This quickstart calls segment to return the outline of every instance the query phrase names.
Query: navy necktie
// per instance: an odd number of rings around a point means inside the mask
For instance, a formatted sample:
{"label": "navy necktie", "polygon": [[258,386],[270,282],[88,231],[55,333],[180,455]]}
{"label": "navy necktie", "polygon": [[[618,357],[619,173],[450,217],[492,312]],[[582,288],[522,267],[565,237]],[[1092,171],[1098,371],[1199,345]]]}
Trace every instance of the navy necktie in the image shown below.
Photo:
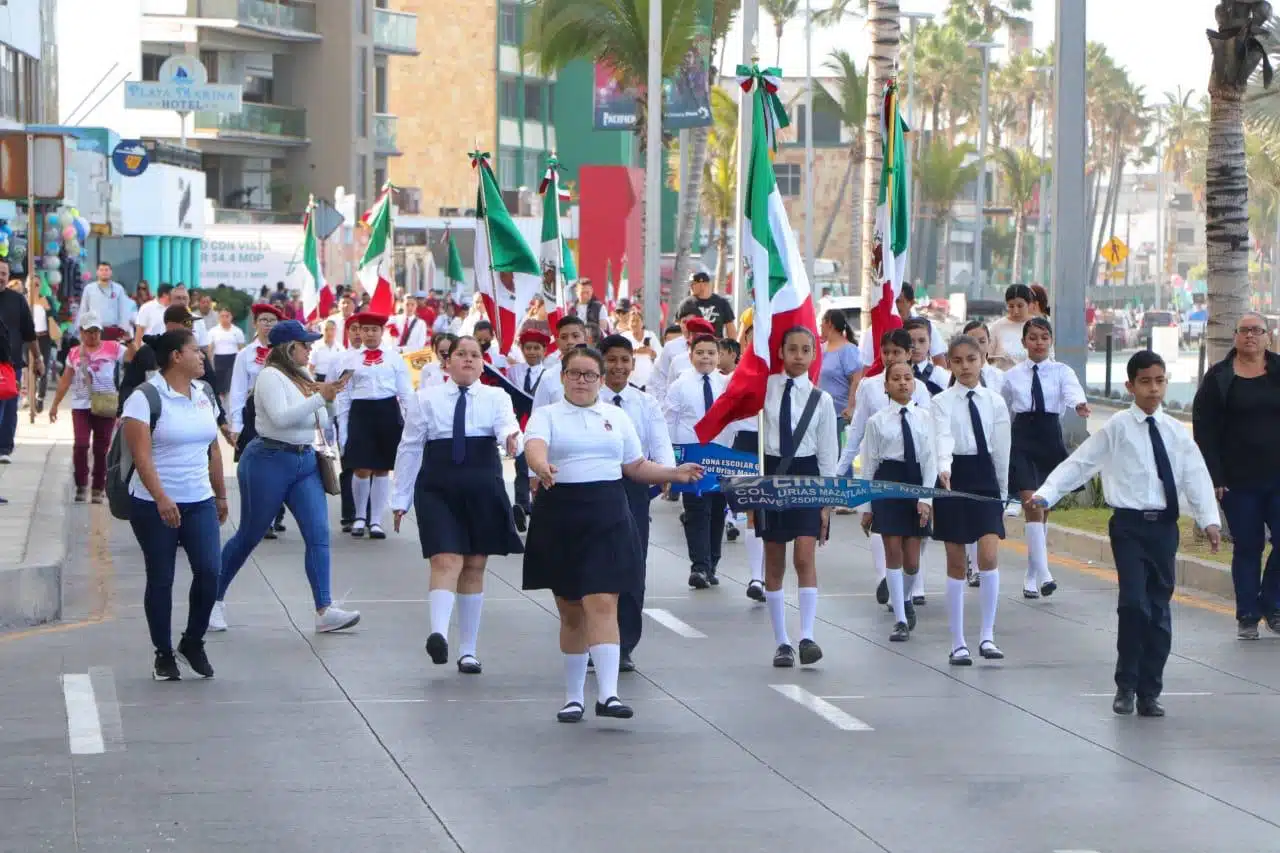
{"label": "navy necktie", "polygon": [[975,400],[975,390],[970,390],[967,394],[970,419],[977,448],[977,455],[981,457],[990,455],[983,424],[978,407]]}
{"label": "navy necktie", "polygon": [[793,457],[795,452],[792,419],[791,393],[794,386],[793,378],[787,378],[785,385],[779,412],[779,447],[782,458]]}
{"label": "navy necktie", "polygon": [[468,386],[459,386],[459,392],[454,412],[452,436],[452,460],[454,464],[462,464],[466,457],[466,405]]}
{"label": "navy necktie", "polygon": [[1162,484],[1167,506],[1162,514],[1165,520],[1176,520],[1180,512],[1176,485],[1169,455],[1161,434],[1158,429],[1156,419],[1150,415],[1146,420],[1152,444],[1157,472]]}
{"label": "navy necktie", "polygon": [[532,396],[533,390],[533,382],[532,367],[528,367],[525,373],[523,384],[523,390]]}
{"label": "navy necktie", "polygon": [[623,399],[620,393],[613,396],[612,402],[615,406],[622,407],[623,403]]}
{"label": "navy necktie", "polygon": [[702,389],[704,404],[704,413],[710,410],[714,401],[714,397],[711,384],[710,374],[704,374],[703,379],[703,389]]}
{"label": "navy necktie", "polygon": [[902,434],[904,453],[904,463],[910,468],[918,467],[918,461],[914,439],[911,429],[909,419],[909,410],[906,406],[900,409]]}
{"label": "navy necktie", "polygon": [[1033,365],[1032,370],[1033,374],[1031,388],[1032,411],[1038,413],[1044,413],[1046,409],[1044,394],[1038,371],[1039,365]]}

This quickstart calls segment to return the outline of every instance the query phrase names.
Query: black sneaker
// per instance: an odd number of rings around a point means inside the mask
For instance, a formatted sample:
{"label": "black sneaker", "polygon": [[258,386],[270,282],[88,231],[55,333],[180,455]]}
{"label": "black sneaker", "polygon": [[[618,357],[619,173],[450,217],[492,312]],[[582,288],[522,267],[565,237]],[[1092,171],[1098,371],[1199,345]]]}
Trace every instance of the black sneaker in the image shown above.
{"label": "black sneaker", "polygon": [[823,656],[823,652],[820,646],[814,641],[810,639],[801,639],[798,649],[800,664],[806,666],[815,664],[821,660]]}
{"label": "black sneaker", "polygon": [[912,600],[908,600],[904,602],[904,609],[907,620],[906,624],[910,630],[914,630],[917,623],[917,618],[914,604]]}
{"label": "black sneaker", "polygon": [[619,670],[622,673],[630,673],[636,671],[636,666],[630,654],[625,652],[620,655]]}
{"label": "black sneaker", "polygon": [[1259,636],[1258,623],[1254,620],[1239,620],[1237,628],[1237,639],[1242,640],[1258,640]]}
{"label": "black sneaker", "polygon": [[1268,628],[1273,633],[1280,634],[1280,612],[1274,612],[1266,616],[1265,620]]}
{"label": "black sneaker", "polygon": [[740,537],[740,531],[735,524],[726,524],[725,530],[726,538],[730,543],[734,542]]}
{"label": "black sneaker", "polygon": [[1040,589],[1041,596],[1045,598],[1051,597],[1058,588],[1056,581],[1050,580],[1042,585]]}
{"label": "black sneaker", "polygon": [[285,532],[287,528],[283,522],[284,521],[276,521],[273,527],[274,531],[278,533]]}
{"label": "black sneaker", "polygon": [[263,539],[266,540],[276,540],[279,538],[277,534],[274,529],[270,529],[264,534]]}
{"label": "black sneaker", "polygon": [[773,659],[773,666],[777,668],[790,668],[795,666],[795,651],[791,645],[787,644],[781,644],[776,650]]}
{"label": "black sneaker", "polygon": [[875,595],[877,603],[884,605],[889,603],[889,591],[887,583],[887,579],[881,579],[876,589]]}
{"label": "black sneaker", "polygon": [[353,521],[347,520],[340,520],[341,531],[344,533],[350,533],[353,525]]}
{"label": "black sneaker", "polygon": [[720,585],[720,580],[717,574],[711,573],[713,574],[708,575],[707,578],[709,584],[714,587]]}
{"label": "black sneaker", "polygon": [[762,581],[752,580],[748,585],[746,589],[746,596],[754,601],[763,603],[766,599]]}
{"label": "black sneaker", "polygon": [[688,585],[694,589],[705,589],[710,586],[710,582],[706,574],[700,571],[695,570],[690,573],[688,580]]}
{"label": "black sneaker", "polygon": [[187,665],[194,672],[204,678],[213,678],[214,670],[209,661],[204,649],[203,641],[190,640],[184,637],[179,643],[177,649],[177,654]]}
{"label": "black sneaker", "polygon": [[904,642],[910,639],[910,630],[907,623],[899,622],[894,625],[891,635],[888,639],[892,642]]}
{"label": "black sneaker", "polygon": [[157,681],[181,681],[181,676],[176,659],[172,651],[156,651],[155,656],[153,678]]}
{"label": "black sneaker", "polygon": [[926,601],[926,597],[924,595],[912,596],[911,603],[915,606],[925,606],[927,602]]}
{"label": "black sneaker", "polygon": [[513,514],[515,526],[519,532],[523,533],[527,532],[528,524],[528,512],[523,506],[517,505],[513,507]]}

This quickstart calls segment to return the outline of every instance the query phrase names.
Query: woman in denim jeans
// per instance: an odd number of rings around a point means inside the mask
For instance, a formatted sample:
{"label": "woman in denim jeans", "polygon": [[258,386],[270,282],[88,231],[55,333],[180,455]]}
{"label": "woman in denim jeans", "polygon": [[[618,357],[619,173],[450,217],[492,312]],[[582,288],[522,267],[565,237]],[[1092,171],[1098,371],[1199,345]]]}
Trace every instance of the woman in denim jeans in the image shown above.
{"label": "woman in denim jeans", "polygon": [[348,378],[340,376],[318,384],[308,370],[311,343],[321,338],[294,319],[278,322],[269,333],[270,352],[253,388],[257,435],[243,450],[237,470],[240,498],[240,525],[223,550],[220,582],[210,630],[226,631],[224,598],[228,587],[276,517],[282,506],[287,505],[299,524],[305,547],[304,566],[314,597],[316,633],[327,633],[352,627],[360,620],[360,613],[333,606],[330,595],[330,535],[327,498],[313,446],[316,429],[327,430],[330,420],[328,409]]}
{"label": "woman in denim jeans", "polygon": [[228,514],[213,394],[198,378],[204,373],[204,362],[190,330],[179,330],[145,338],[155,353],[159,370],[148,382],[156,389],[161,406],[153,429],[151,407],[141,385],[130,397],[122,410],[123,432],[136,469],[128,484],[132,502],[130,523],[143,554],[146,573],[144,608],[155,652],[154,678],[159,681],[177,681],[181,678],[171,641],[171,612],[177,548],[183,546],[193,573],[187,626],[176,652],[195,673],[207,679],[215,674],[204,651],[203,640],[216,594],[220,560],[220,526]]}

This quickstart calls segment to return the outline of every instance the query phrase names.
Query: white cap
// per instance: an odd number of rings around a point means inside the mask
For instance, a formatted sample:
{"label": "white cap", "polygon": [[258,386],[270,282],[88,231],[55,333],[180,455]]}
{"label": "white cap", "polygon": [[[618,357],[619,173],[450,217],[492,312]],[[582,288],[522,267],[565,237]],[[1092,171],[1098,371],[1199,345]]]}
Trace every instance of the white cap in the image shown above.
{"label": "white cap", "polygon": [[79,326],[80,330],[93,329],[103,330],[103,325],[97,312],[91,311],[80,313],[79,320]]}

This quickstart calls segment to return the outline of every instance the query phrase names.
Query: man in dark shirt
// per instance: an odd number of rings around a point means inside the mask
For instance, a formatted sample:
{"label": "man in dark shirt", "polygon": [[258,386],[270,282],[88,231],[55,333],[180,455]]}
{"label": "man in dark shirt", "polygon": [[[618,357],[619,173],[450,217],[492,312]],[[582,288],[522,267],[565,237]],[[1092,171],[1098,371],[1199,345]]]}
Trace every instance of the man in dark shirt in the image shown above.
{"label": "man in dark shirt", "polygon": [[677,309],[676,320],[678,321],[688,316],[702,317],[712,323],[717,338],[736,338],[737,334],[734,311],[731,302],[723,296],[715,293],[709,274],[700,270],[692,276],[690,287],[691,295],[682,301]]}
{"label": "man in dark shirt", "polygon": [[[10,268],[8,259],[0,258],[0,342],[3,346],[3,353],[0,357],[12,365],[21,389],[23,367],[29,363],[38,376],[42,374],[44,368],[40,353],[32,315],[26,298],[21,291],[9,288]],[[20,396],[0,401],[0,464],[9,464],[15,446]]]}

